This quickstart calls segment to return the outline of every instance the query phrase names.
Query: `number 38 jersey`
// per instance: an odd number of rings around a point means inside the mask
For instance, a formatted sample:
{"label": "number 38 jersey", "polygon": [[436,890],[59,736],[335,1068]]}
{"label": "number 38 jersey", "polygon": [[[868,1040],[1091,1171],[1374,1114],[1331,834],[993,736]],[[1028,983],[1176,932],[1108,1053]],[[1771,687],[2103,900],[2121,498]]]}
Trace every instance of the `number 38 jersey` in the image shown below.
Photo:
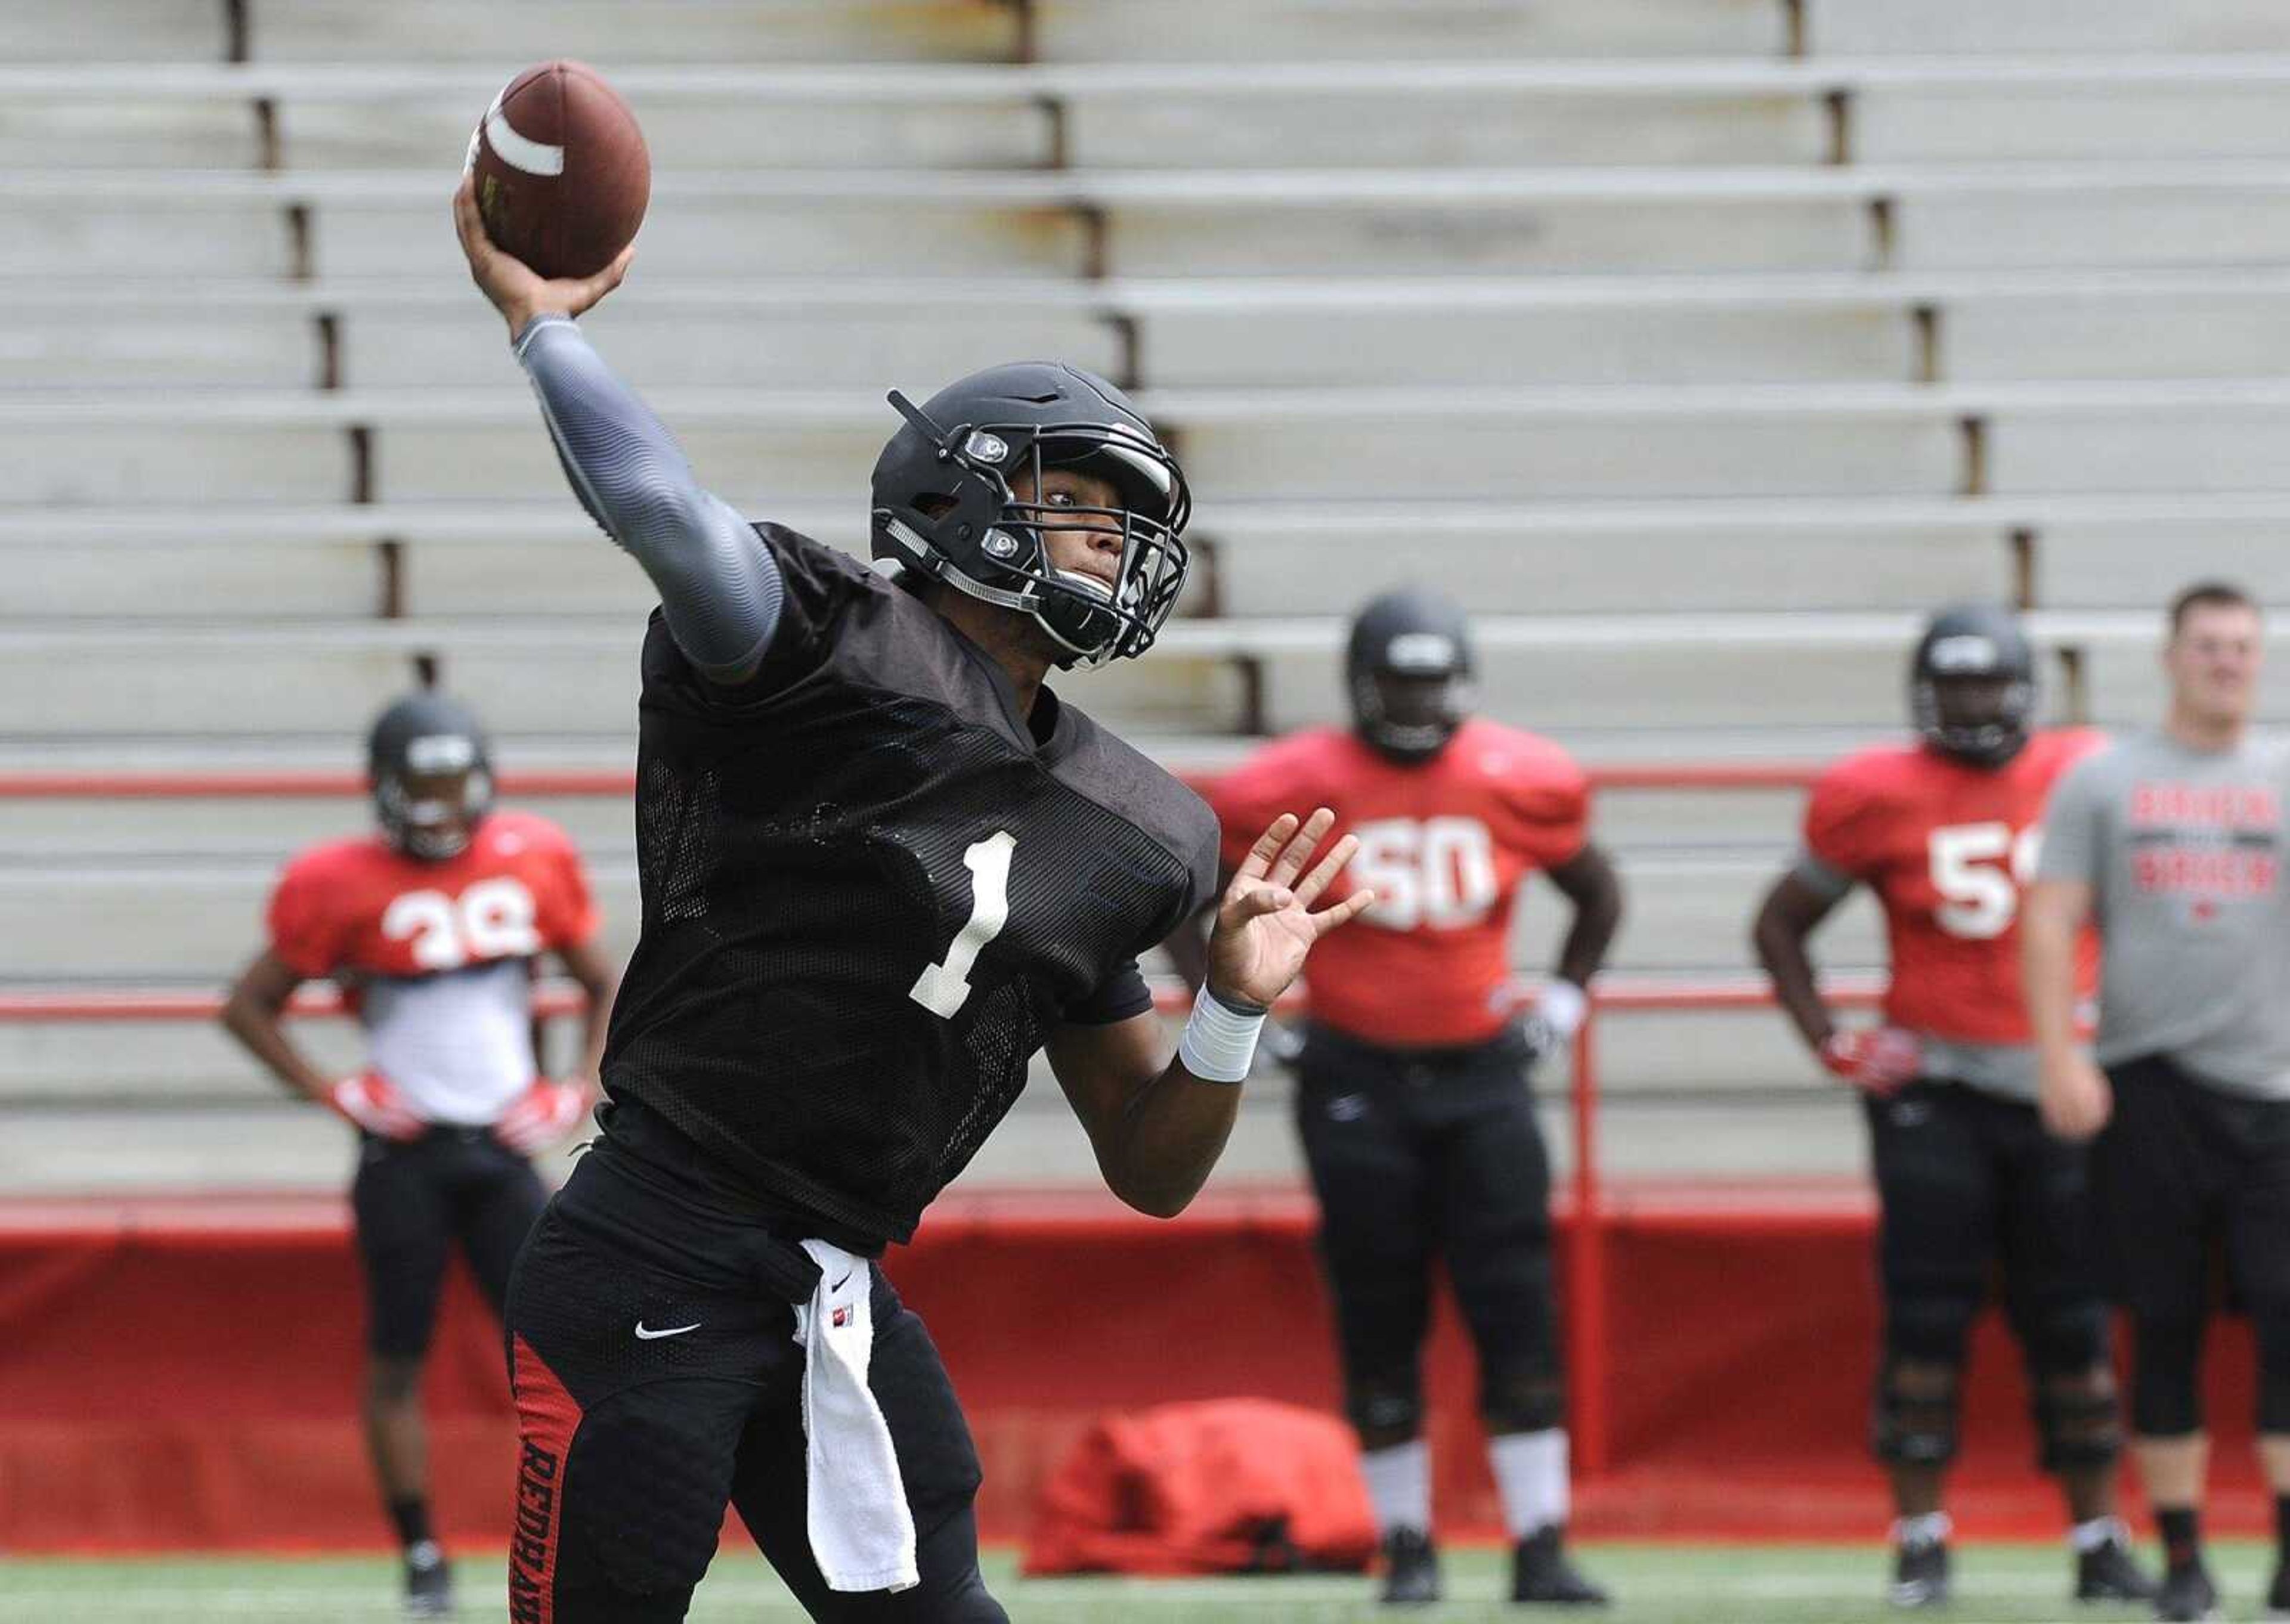
{"label": "number 38 jersey", "polygon": [[783,577],[779,623],[757,676],[741,685],[711,684],[686,662],[657,612],[645,644],[637,815],[643,932],[616,1000],[604,1068],[607,1135],[656,1166],[673,1161],[643,1142],[658,1118],[702,1155],[693,1176],[721,1194],[749,1196],[842,1245],[870,1249],[909,1236],[927,1203],[961,1170],[1025,1086],[1030,1059],[1061,1024],[1111,1020],[1149,1010],[1134,960],[1195,912],[1214,882],[1215,824],[1197,796],[1045,688],[1026,717],[1001,668],[904,585],[788,530],[757,525]]}
{"label": "number 38 jersey", "polygon": [[370,1062],[428,1121],[476,1125],[488,1124],[533,1080],[530,960],[539,954],[592,940],[600,923],[580,856],[568,836],[547,819],[503,809],[483,819],[465,852],[447,861],[421,861],[400,853],[379,835],[327,843],[300,854],[284,871],[269,904],[268,922],[273,952],[304,978],[334,977],[353,1001],[368,1035]]}
{"label": "number 38 jersey", "polygon": [[1365,1042],[1397,1047],[1455,1046],[1484,1042],[1501,1033],[1516,1006],[1508,940],[1517,892],[1528,873],[1569,862],[1586,844],[1587,778],[1559,746],[1534,735],[1477,718],[1467,722],[1437,756],[1413,766],[1391,762],[1344,729],[1314,729],[1270,744],[1219,782],[1212,794],[1223,827],[1225,864],[1235,868],[1277,813],[1326,805],[1338,814],[1328,844],[1350,832],[1361,846],[1331,896],[1371,887],[1378,900],[1360,918],[1315,945],[1305,972],[1311,1017]]}
{"label": "number 38 jersey", "polygon": [[[2020,889],[2035,872],[2039,826],[2051,789],[2067,770],[2105,742],[2096,731],[2075,729],[2040,732],[2002,769],[1984,770],[1918,745],[1879,747],[1846,757],[1822,772],[1812,789],[1805,816],[1806,878],[1830,890],[1863,882],[1875,890],[1886,916],[1892,970],[1884,1011],[1887,1022],[1950,1044],[2023,1046],[2032,1041],[2022,995],[2018,927]],[[2096,939],[2086,938],[2080,982],[2086,996],[2095,985]],[[1964,1078],[2022,1092],[2015,1076]]]}

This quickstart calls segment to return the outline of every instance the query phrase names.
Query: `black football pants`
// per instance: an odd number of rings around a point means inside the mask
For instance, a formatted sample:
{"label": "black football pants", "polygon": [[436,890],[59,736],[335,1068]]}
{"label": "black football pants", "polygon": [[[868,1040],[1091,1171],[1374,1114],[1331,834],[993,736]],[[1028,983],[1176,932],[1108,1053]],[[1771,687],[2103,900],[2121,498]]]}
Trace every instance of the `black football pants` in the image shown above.
{"label": "black football pants", "polygon": [[[1943,1080],[1918,1079],[1887,1099],[1864,1100],[1880,1208],[1878,1249],[1885,1311],[1884,1355],[1878,1379],[1870,1441],[1880,1459],[1944,1464],[1956,1448],[1956,1399],[1972,1326],[2000,1279],[2006,1313],[2023,1355],[2047,1468],[2061,1466],[2069,1424],[2054,1413],[2054,1384],[2105,1368],[2109,1360],[2109,1318],[2093,1264],[2086,1153],[2046,1133],[2035,1106]],[[1905,1397],[1893,1390],[1894,1372],[1904,1364],[1948,1372],[1949,1397]],[[2117,1423],[2084,1419],[2085,1428],[2110,1432]]]}
{"label": "black football pants", "polygon": [[839,1593],[829,1590],[812,1556],[805,1524],[805,1454],[792,1303],[816,1269],[791,1240],[687,1207],[617,1169],[609,1146],[589,1153],[540,1221],[517,1265],[508,1311],[508,1357],[521,1431],[516,1526],[509,1555],[511,1624],[656,1624],[682,1620],[714,1553],[727,1502],[813,1619],[1007,1624],[979,1574],[973,1504],[981,1473],[971,1435],[933,1342],[877,1270],[870,1307],[876,1333],[869,1384],[888,1421],[917,1537],[921,1584],[905,1592]]}
{"label": "black football pants", "polygon": [[2110,1284],[2134,1332],[2134,1419],[2140,1434],[2161,1437],[2189,1435],[2204,1425],[2198,1377],[2208,1318],[2216,1300],[2220,1264],[2234,1300],[2250,1316],[2259,1353],[2258,1427],[2264,1435],[2290,1434],[2290,1101],[2231,1093],[2158,1055],[2110,1066],[2115,1110],[2092,1150],[2094,1184]]}
{"label": "black football pants", "polygon": [[1444,1050],[1388,1050],[1315,1025],[1300,1056],[1295,1117],[1321,1210],[1321,1253],[1334,1305],[1349,1417],[1371,1449],[1414,1435],[1421,1416],[1420,1352],[1428,1327],[1434,1265],[1443,1260],[1480,1360],[1480,1411],[1493,1433],[1532,1431],[1564,1424],[1563,1388],[1553,1290],[1548,1154],[1533,1113],[1525,1044],[1510,1036],[1485,1045]]}
{"label": "black football pants", "polygon": [[444,1273],[455,1244],[461,1248],[482,1293],[497,1314],[502,1310],[515,1260],[547,1201],[547,1192],[528,1161],[477,1128],[438,1127],[410,1144],[363,1135],[352,1194],[356,1238],[366,1284],[369,1348],[384,1358],[419,1359],[429,1344]]}

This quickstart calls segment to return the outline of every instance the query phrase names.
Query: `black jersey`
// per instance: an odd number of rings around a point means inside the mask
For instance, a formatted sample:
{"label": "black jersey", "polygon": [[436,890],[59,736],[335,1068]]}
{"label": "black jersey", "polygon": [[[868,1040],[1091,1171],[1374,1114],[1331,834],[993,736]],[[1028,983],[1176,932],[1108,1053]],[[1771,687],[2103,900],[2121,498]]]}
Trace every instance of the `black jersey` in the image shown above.
{"label": "black jersey", "polygon": [[1054,1029],[1133,970],[1135,957],[1190,916],[1213,887],[1219,830],[1205,804],[1168,773],[1044,689],[1029,726],[1001,668],[911,591],[848,556],[778,526],[757,526],[784,576],[781,619],[757,677],[741,686],[713,685],[690,667],[656,612],[645,644],[637,818],[643,908],[642,935],[617,996],[602,1077],[609,1095],[663,1120],[760,1200],[825,1221],[821,1233],[876,1242],[907,1239],[925,1207],[966,1164],[1023,1088],[1030,1060]]}

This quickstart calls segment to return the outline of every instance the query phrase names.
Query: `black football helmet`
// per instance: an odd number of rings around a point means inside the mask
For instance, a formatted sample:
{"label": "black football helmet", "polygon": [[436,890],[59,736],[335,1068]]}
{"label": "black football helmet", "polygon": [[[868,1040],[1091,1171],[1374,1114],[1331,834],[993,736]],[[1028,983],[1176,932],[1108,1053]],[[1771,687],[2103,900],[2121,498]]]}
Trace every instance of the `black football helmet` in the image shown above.
{"label": "black football helmet", "polygon": [[[377,816],[389,844],[405,854],[426,861],[442,861],[460,854],[492,804],[493,788],[488,741],[474,714],[452,699],[425,690],[395,701],[375,720],[368,738],[368,773]],[[460,777],[459,796],[438,793],[431,780]]]}
{"label": "black football helmet", "polygon": [[2025,747],[2030,735],[2038,698],[2033,648],[2013,612],[1998,605],[1974,604],[1947,608],[1933,616],[1915,649],[1910,669],[1910,702],[1915,725],[1931,748],[1976,766],[1992,769],[2006,764]]}
{"label": "black football helmet", "polygon": [[1353,621],[1347,651],[1347,684],[1357,732],[1368,745],[1394,760],[1413,764],[1430,759],[1443,750],[1467,718],[1473,703],[1475,661],[1467,616],[1452,600],[1428,589],[1405,588],[1381,595],[1364,606]]}
{"label": "black football helmet", "polygon": [[[1090,373],[1061,364],[1024,363],[994,367],[957,380],[917,407],[895,390],[888,397],[905,421],[882,452],[872,475],[873,556],[894,560],[981,600],[1029,613],[1066,652],[1059,665],[1088,668],[1146,652],[1172,611],[1187,574],[1188,553],[1181,533],[1189,516],[1190,495],[1180,467],[1146,420],[1115,386]],[[1124,540],[1117,579],[1112,588],[1093,577],[1053,567],[1049,552],[1050,532],[1117,528]],[[1026,474],[1038,500],[1045,469],[1075,468],[1108,480],[1120,494],[1119,508],[1061,508],[1013,495],[1013,477]]]}

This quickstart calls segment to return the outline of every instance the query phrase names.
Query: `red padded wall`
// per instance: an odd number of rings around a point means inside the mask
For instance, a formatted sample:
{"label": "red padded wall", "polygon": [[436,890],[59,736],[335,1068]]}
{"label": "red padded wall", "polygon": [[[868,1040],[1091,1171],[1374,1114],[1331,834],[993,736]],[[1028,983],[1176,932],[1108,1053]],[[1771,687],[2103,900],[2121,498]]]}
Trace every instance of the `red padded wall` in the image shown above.
{"label": "red padded wall", "polygon": [[[251,1201],[0,1209],[0,1548],[373,1546],[387,1538],[362,1454],[355,1409],[362,1309],[340,1204]],[[1105,1197],[975,1196],[949,1200],[888,1263],[894,1282],[930,1324],[969,1409],[988,1471],[981,1524],[994,1540],[1021,1535],[1033,1489],[1094,1413],[1176,1398],[1252,1394],[1334,1408],[1338,1387],[1303,1200],[1292,1193],[1225,1193],[1168,1225],[1125,1216]],[[1866,1213],[1857,1198],[1840,1203],[1627,1202],[1610,1221],[1612,1472],[1581,1490],[1577,1523],[1590,1535],[1872,1538],[1887,1517],[1879,1480],[1861,1452],[1875,1316]],[[451,1287],[428,1385],[438,1514],[450,1536],[498,1543],[510,1511],[511,1424],[498,1330],[460,1277]],[[1995,1325],[1982,1327],[1955,1507],[1967,1532],[2043,1534],[2058,1525],[2051,1491],[2034,1473],[2015,1356]],[[1444,1307],[1429,1365],[1440,1516],[1451,1533],[1489,1532],[1498,1519],[1473,1418],[1471,1364],[1451,1309]],[[2264,1508],[2248,1465],[2251,1364],[2246,1336],[2232,1326],[2218,1338],[2211,1369],[2224,1527],[2261,1527]]]}

